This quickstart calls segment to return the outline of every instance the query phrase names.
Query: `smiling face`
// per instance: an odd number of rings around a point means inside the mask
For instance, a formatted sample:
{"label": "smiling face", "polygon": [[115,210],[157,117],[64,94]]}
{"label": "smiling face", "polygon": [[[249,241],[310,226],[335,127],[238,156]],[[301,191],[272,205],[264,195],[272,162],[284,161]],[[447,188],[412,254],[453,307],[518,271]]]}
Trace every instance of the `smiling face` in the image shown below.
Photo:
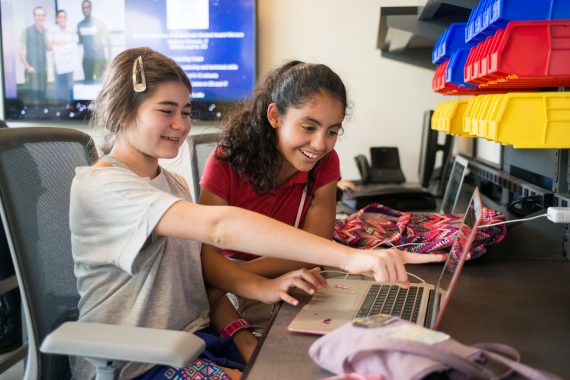
{"label": "smiling face", "polygon": [[128,148],[131,154],[145,160],[156,161],[160,158],[173,158],[177,156],[179,149],[188,135],[191,127],[189,93],[188,87],[179,82],[167,82],[157,86],[152,95],[146,98],[141,104],[136,115],[135,120],[126,127],[120,139],[121,143]]}
{"label": "smiling face", "polygon": [[320,159],[334,149],[338,136],[342,129],[342,124],[344,117],[344,107],[343,103],[326,92],[319,92],[311,97],[311,100],[299,108],[290,107],[284,115],[279,115],[277,108],[273,102],[268,109],[268,118],[272,127],[276,129],[277,137],[277,148],[281,154],[283,163],[277,183],[281,184],[297,171],[307,172],[311,170]]}

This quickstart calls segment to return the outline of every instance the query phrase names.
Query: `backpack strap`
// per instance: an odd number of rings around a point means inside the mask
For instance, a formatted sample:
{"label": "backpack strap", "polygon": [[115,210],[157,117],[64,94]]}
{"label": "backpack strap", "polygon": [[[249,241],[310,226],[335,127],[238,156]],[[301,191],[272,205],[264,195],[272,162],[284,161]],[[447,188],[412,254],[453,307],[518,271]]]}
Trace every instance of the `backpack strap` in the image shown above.
{"label": "backpack strap", "polygon": [[524,364],[520,363],[520,355],[518,351],[512,347],[507,345],[496,343],[480,343],[472,346],[480,349],[486,356],[489,359],[502,364],[511,369],[511,370],[503,376],[508,375],[514,371],[529,379],[536,380],[562,380],[562,378],[548,372],[536,369]]}

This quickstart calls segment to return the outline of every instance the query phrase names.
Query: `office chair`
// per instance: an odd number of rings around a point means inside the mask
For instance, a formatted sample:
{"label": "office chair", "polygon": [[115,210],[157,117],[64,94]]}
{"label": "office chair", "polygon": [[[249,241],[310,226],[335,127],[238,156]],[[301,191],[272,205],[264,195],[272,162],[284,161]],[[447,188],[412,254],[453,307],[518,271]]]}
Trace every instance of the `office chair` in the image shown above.
{"label": "office chair", "polygon": [[171,365],[175,367],[183,367],[192,361],[203,349],[203,341],[189,333],[121,326],[73,322],[78,316],[77,304],[79,299],[73,267],[69,221],[69,194],[76,167],[91,165],[98,157],[92,140],[88,135],[75,130],[51,127],[35,128],[6,128],[0,130],[0,213],[21,292],[23,308],[28,335],[28,351],[24,379],[66,379],[71,376],[67,355],[79,355],[89,358],[97,368],[97,379],[112,379],[117,375],[122,363],[132,361]]}
{"label": "office chair", "polygon": [[197,204],[199,200],[200,192],[200,187],[199,182],[203,174],[204,167],[207,159],[211,153],[216,147],[220,137],[220,132],[207,132],[209,133],[198,134],[189,136],[188,140],[190,147],[190,154],[192,178],[194,200]]}
{"label": "office chair", "polygon": [[357,168],[361,177],[360,183],[364,185],[370,183],[371,177],[370,168],[367,157],[362,154],[360,154],[354,157]]}

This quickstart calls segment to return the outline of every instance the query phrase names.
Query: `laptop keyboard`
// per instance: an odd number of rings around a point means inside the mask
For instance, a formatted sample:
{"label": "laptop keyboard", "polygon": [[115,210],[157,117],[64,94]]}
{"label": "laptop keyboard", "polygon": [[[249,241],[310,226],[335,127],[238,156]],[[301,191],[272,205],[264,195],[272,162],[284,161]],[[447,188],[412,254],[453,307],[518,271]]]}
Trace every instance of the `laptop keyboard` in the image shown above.
{"label": "laptop keyboard", "polygon": [[424,289],[420,287],[411,287],[407,289],[402,288],[396,285],[387,285],[375,284],[370,287],[369,291],[362,304],[356,316],[357,318],[381,314],[386,314],[396,316],[415,323],[417,320],[422,296]]}

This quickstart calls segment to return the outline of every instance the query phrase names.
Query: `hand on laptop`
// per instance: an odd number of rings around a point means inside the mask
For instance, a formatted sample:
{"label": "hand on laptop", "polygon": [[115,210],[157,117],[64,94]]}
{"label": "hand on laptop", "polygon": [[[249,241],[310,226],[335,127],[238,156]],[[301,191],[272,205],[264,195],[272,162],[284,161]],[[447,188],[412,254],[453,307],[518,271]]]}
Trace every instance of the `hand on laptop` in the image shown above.
{"label": "hand on laptop", "polygon": [[298,288],[310,294],[314,294],[319,289],[328,287],[327,282],[320,273],[320,268],[317,267],[309,270],[305,269],[295,270],[284,274],[274,279],[267,280],[267,282],[259,292],[259,300],[265,303],[275,303],[281,300],[293,305],[297,305],[299,301],[288,293],[288,289]]}
{"label": "hand on laptop", "polygon": [[418,264],[434,262],[441,262],[445,259],[443,255],[435,254],[418,254],[406,252],[395,249],[381,249],[379,250],[356,250],[358,253],[346,256],[346,260],[343,269],[352,274],[360,274],[372,276],[377,282],[391,282],[400,284],[403,287],[409,287],[409,283],[407,274],[404,264]]}

